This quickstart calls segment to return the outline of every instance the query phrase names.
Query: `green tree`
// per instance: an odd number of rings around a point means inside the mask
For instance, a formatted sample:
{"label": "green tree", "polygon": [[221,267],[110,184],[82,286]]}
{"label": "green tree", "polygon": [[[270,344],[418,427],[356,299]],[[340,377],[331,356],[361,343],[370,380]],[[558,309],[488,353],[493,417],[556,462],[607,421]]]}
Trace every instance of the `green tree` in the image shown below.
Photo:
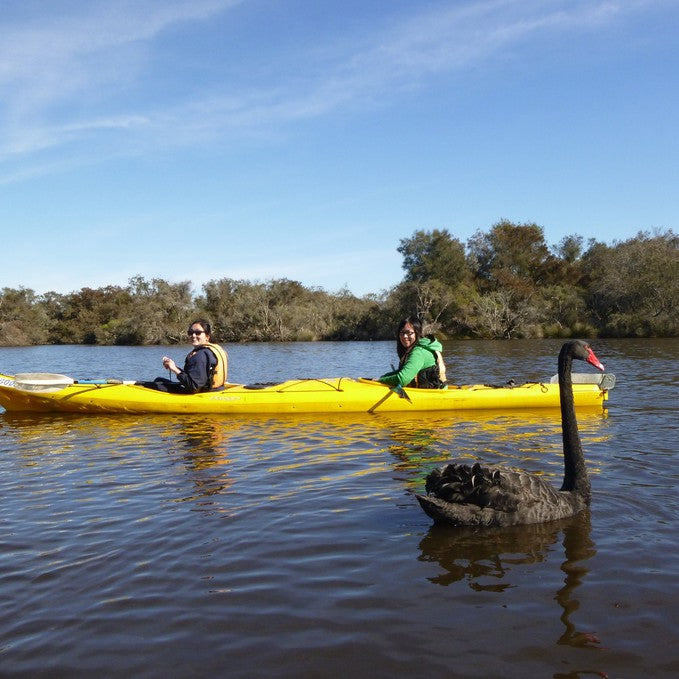
{"label": "green tree", "polygon": [[522,337],[593,335],[600,332],[612,336],[676,336],[679,332],[679,238],[671,231],[640,232],[635,238],[608,245],[591,240],[583,253],[583,239],[576,235],[567,236],[554,249],[547,248],[542,228],[534,224],[514,224],[503,219],[486,233],[479,231],[469,240],[467,249],[446,230],[419,231],[401,240],[398,250],[403,256],[404,279],[386,293],[358,298],[346,290],[333,294],[285,278],[260,282],[226,279],[205,283],[202,296],[194,297],[189,282],[171,283],[162,279],[131,278],[127,287],[85,288],[66,295],[50,292],[38,297],[32,290],[5,288],[0,291],[0,344],[20,345],[44,343],[148,344],[182,342],[187,324],[196,317],[209,318],[219,342],[390,338],[399,319],[416,313],[439,336]]}
{"label": "green tree", "polygon": [[44,309],[39,305],[37,296],[33,290],[24,288],[15,289],[4,287],[0,293],[0,346],[16,346],[45,343],[48,336],[48,319]]}
{"label": "green tree", "polygon": [[83,288],[79,291],[64,295],[61,299],[61,306],[58,312],[58,317],[52,327],[50,333],[51,341],[57,343],[94,344],[109,344],[114,343],[114,336],[106,326],[128,310],[132,302],[131,296],[128,290],[117,286],[108,286],[100,289]]}
{"label": "green tree", "polygon": [[400,312],[401,317],[414,314],[421,318],[429,327],[430,331],[439,332],[445,325],[452,326],[458,324],[461,310],[460,300],[465,297],[464,291],[471,281],[471,272],[463,244],[446,230],[436,230],[428,231],[417,230],[410,238],[402,239],[398,250],[403,256],[403,268],[406,272],[404,281],[392,291],[392,295]]}
{"label": "green tree", "polygon": [[540,329],[539,335],[559,337],[583,336],[587,337],[596,335],[596,329],[589,322],[589,314],[583,294],[579,287],[568,285],[555,285],[546,286],[540,290],[537,304]]}
{"label": "green tree", "polygon": [[613,336],[676,336],[679,332],[679,237],[671,230],[664,232],[641,232],[634,238],[608,246],[594,241],[583,257],[584,267],[588,273],[586,282],[588,301],[592,312],[599,321],[605,334]]}
{"label": "green tree", "polygon": [[175,283],[168,282],[163,279],[155,278],[149,281],[141,276],[136,276],[129,280],[128,289],[133,302],[125,314],[120,315],[109,323],[109,328],[116,344],[163,344],[180,342],[184,340],[186,329],[196,315],[196,310],[190,282],[186,281]]}
{"label": "green tree", "polygon": [[502,220],[494,225],[489,233],[477,232],[468,242],[471,258],[475,262],[476,276],[482,290],[489,291],[501,289],[511,290],[517,299],[527,299],[539,286],[554,283],[558,262],[545,242],[543,228],[535,224],[515,224],[506,220]]}
{"label": "green tree", "polygon": [[324,339],[335,340],[361,340],[390,339],[393,335],[393,328],[396,323],[391,316],[383,298],[375,295],[370,295],[358,298],[345,288],[335,294],[328,297],[331,325]]}
{"label": "green tree", "polygon": [[478,294],[469,307],[466,323],[475,337],[495,339],[499,338],[508,339],[534,336],[538,333],[534,330],[538,322],[536,317],[537,307],[528,300],[511,289],[504,289],[500,288],[483,294]]}
{"label": "green tree", "polygon": [[581,287],[582,270],[583,238],[577,235],[570,235],[563,238],[558,245],[556,249],[556,262],[555,275],[553,283],[557,285],[564,285]]}
{"label": "green tree", "polygon": [[298,282],[285,279],[272,280],[265,283],[228,279],[222,279],[217,281],[210,281],[203,286],[204,296],[198,300],[199,305],[214,321],[219,336],[225,341],[286,341],[298,339],[318,339],[327,328],[327,316],[324,302],[327,294],[321,291],[309,290]]}
{"label": "green tree", "polygon": [[405,280],[417,283],[423,283],[436,280],[449,287],[454,288],[464,281],[469,279],[470,274],[464,246],[460,241],[452,237],[446,229],[441,230],[435,229],[431,231],[418,230],[409,238],[401,239],[397,251],[404,257],[402,266],[406,273]]}

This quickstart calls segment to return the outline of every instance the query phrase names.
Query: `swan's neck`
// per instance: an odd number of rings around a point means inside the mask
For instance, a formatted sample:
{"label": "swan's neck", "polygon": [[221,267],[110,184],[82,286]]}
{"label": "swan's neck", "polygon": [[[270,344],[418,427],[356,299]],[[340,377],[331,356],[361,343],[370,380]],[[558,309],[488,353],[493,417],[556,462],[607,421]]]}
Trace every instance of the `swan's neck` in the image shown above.
{"label": "swan's neck", "polygon": [[559,363],[558,367],[564,460],[565,471],[561,491],[574,491],[588,498],[590,493],[590,486],[576,420],[571,374],[572,366],[572,356],[567,352],[562,351],[559,357]]}

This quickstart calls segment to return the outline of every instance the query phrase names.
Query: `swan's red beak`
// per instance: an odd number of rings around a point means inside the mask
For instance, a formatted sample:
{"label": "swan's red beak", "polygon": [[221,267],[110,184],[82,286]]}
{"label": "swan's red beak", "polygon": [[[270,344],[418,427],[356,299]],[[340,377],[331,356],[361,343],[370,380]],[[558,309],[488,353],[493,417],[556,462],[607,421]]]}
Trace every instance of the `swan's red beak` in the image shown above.
{"label": "swan's red beak", "polygon": [[588,356],[586,360],[589,363],[594,366],[598,369],[604,372],[604,366],[599,360],[596,356],[591,348],[588,348]]}

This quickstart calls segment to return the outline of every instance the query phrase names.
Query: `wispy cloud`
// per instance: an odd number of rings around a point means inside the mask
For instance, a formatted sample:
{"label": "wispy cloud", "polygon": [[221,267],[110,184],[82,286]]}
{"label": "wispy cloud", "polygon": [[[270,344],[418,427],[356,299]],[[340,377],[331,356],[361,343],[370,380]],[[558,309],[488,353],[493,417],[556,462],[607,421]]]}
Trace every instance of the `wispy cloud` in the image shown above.
{"label": "wispy cloud", "polygon": [[0,142],[0,158],[24,154],[67,143],[78,137],[78,132],[90,132],[94,129],[128,129],[145,124],[145,115],[137,111],[111,114],[95,120],[79,120],[85,102],[106,102],[106,93],[126,88],[137,79],[142,78],[154,39],[169,27],[191,21],[201,21],[236,4],[241,0],[193,0],[189,3],[178,0],[113,1],[105,0],[76,5],[78,14],[62,13],[59,2],[40,2],[34,17],[22,21],[5,17],[0,26],[0,92],[3,102],[0,106],[0,120],[4,129]]}
{"label": "wispy cloud", "polygon": [[[394,20],[387,15],[382,26],[367,28],[364,35],[346,42],[339,35],[331,49],[314,46],[302,71],[255,74],[250,87],[238,90],[218,77],[202,86],[200,98],[188,93],[157,105],[124,94],[141,89],[149,74],[156,38],[170,27],[180,31],[183,23],[205,21],[239,3],[235,0],[184,0],[102,1],[76,5],[79,14],[63,15],[55,10],[50,17],[21,22],[5,20],[0,41],[0,122],[5,130],[0,137],[0,161],[4,166],[5,182],[28,172],[15,164],[28,161],[42,167],[49,166],[40,155],[50,149],[82,144],[87,159],[87,142],[97,135],[97,155],[108,140],[112,155],[134,149],[183,144],[271,132],[345,108],[359,108],[423,85],[440,73],[475,68],[535,39],[597,29],[653,3],[649,0],[485,0],[480,2],[446,3]],[[56,3],[39,3],[54,8]]]}

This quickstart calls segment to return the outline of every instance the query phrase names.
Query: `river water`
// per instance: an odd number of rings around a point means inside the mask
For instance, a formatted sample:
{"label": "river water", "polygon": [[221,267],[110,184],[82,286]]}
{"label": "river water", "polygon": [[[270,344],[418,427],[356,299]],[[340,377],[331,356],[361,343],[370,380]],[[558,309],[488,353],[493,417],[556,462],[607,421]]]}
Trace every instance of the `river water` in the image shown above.
{"label": "river water", "polygon": [[[578,419],[593,486],[592,510],[573,519],[534,527],[479,531],[434,527],[414,499],[428,470],[450,459],[479,460],[544,474],[559,486],[562,472],[560,425],[557,413],[405,414],[226,418],[203,416],[73,416],[0,413],[0,677],[325,677],[348,673],[355,679],[366,677],[670,677],[679,672],[679,533],[676,529],[678,464],[677,340],[599,340],[592,343],[599,358],[618,379],[606,412],[584,412]],[[393,343],[255,344],[228,346],[231,382],[271,381],[291,377],[376,376],[394,361]],[[48,371],[80,377],[151,378],[162,374],[160,359],[165,352],[181,360],[189,347],[36,347],[0,349],[1,373]],[[444,346],[449,375],[456,383],[544,380],[556,372],[558,340],[497,342],[449,342]]]}

